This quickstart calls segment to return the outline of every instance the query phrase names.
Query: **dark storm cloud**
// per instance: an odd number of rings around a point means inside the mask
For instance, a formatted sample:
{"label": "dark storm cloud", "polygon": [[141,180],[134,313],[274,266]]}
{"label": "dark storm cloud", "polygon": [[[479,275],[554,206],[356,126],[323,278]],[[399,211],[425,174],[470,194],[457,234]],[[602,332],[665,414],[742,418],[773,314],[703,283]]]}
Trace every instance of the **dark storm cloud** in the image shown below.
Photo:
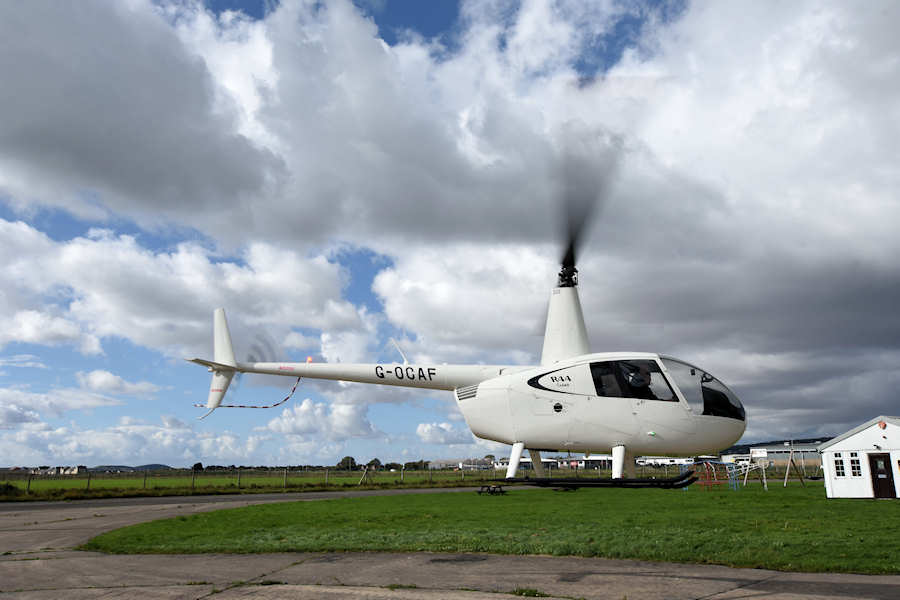
{"label": "dark storm cloud", "polygon": [[116,2],[51,3],[38,1],[0,7],[0,37],[3,41],[0,64],[4,85],[0,97],[0,158],[11,186],[23,186],[25,190],[16,190],[26,197],[34,193],[27,184],[38,180],[52,191],[43,201],[55,204],[80,193],[113,208],[146,216],[165,211],[164,221],[173,218],[186,208],[193,210],[239,201],[264,189],[281,167],[278,159],[236,133],[228,105],[214,106],[214,85],[202,59],[189,53],[171,28],[151,6]]}

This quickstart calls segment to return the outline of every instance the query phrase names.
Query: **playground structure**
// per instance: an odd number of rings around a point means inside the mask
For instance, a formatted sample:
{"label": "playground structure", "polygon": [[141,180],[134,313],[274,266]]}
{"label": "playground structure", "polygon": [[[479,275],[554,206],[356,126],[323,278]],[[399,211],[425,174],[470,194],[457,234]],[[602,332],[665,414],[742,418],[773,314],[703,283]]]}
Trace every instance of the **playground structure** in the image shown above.
{"label": "playground structure", "polygon": [[728,463],[708,460],[696,463],[692,466],[698,477],[697,485],[708,491],[717,487],[727,485],[732,491],[738,491],[741,485],[746,486],[750,473],[755,473],[764,489],[768,491],[766,472],[767,461],[762,461],[735,463]]}

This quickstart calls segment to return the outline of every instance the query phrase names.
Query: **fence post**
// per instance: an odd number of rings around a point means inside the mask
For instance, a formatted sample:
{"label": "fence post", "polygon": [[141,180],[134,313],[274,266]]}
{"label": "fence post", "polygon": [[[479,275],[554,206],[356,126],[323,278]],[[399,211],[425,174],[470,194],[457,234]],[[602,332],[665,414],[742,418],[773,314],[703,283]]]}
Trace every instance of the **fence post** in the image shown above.
{"label": "fence post", "polygon": [[325,486],[328,486],[329,470],[327,469],[325,469]]}
{"label": "fence post", "polygon": [[90,488],[91,476],[91,471],[88,471],[88,475],[86,485],[86,490],[89,490]]}
{"label": "fence post", "polygon": [[404,480],[404,477],[405,465],[401,467],[401,473],[400,480],[402,484]]}
{"label": "fence post", "polygon": [[191,487],[192,491],[194,490],[195,486],[195,481],[196,469],[192,469]]}
{"label": "fence post", "polygon": [[29,474],[26,489],[26,493],[30,493],[30,486],[32,479],[32,475],[30,472]]}
{"label": "fence post", "polygon": [[432,483],[433,479],[433,470],[429,468],[428,472],[429,474],[429,483]]}
{"label": "fence post", "polygon": [[237,470],[237,486],[240,490],[241,484],[241,470],[239,467]]}

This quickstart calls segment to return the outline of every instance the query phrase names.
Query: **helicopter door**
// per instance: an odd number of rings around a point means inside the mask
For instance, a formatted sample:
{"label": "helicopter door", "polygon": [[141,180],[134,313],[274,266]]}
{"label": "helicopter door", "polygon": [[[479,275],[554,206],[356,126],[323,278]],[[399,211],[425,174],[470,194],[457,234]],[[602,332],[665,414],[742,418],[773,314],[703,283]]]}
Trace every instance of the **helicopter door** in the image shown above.
{"label": "helicopter door", "polygon": [[615,361],[592,363],[588,365],[593,386],[590,393],[584,396],[583,400],[573,413],[573,421],[569,436],[572,446],[594,450],[605,450],[615,444],[630,444],[637,430],[637,421],[634,414],[631,399],[622,396],[613,368]]}
{"label": "helicopter door", "polygon": [[616,366],[624,392],[631,398],[634,413],[644,434],[664,440],[676,436],[694,433],[695,427],[689,406],[681,402],[674,389],[656,360],[648,359],[617,361]]}
{"label": "helicopter door", "polygon": [[514,386],[509,390],[510,408],[516,435],[531,447],[557,448],[561,440],[567,440],[574,409],[584,397],[585,390],[590,391],[590,374],[586,365],[577,365],[543,372],[529,379],[525,386]]}

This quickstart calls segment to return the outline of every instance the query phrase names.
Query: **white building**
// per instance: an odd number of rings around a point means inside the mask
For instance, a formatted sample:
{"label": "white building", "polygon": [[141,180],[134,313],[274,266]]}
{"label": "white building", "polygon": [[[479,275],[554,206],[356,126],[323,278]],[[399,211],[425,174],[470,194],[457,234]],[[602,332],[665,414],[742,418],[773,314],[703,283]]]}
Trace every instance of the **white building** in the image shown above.
{"label": "white building", "polygon": [[636,459],[636,463],[641,466],[651,466],[655,467],[677,465],[690,465],[694,464],[695,460],[693,457],[678,457],[656,456],[641,456]]}
{"label": "white building", "polygon": [[[495,470],[501,470],[505,471],[508,467],[509,463],[509,457],[502,457],[494,461],[493,465]],[[557,469],[557,460],[552,458],[541,457],[541,462],[545,469]],[[529,456],[522,456],[520,463],[520,469],[529,470],[533,469],[532,460]]]}
{"label": "white building", "polygon": [[37,468],[31,469],[31,474],[48,476],[69,475],[76,475],[81,474],[87,471],[86,466],[55,466],[57,467]]}
{"label": "white building", "polygon": [[558,457],[556,462],[559,469],[578,469],[582,470],[589,469],[612,469],[612,454],[591,454],[583,457]]}
{"label": "white building", "polygon": [[900,498],[900,417],[879,416],[855,428],[820,445],[818,449],[821,454],[825,477],[827,498]]}

